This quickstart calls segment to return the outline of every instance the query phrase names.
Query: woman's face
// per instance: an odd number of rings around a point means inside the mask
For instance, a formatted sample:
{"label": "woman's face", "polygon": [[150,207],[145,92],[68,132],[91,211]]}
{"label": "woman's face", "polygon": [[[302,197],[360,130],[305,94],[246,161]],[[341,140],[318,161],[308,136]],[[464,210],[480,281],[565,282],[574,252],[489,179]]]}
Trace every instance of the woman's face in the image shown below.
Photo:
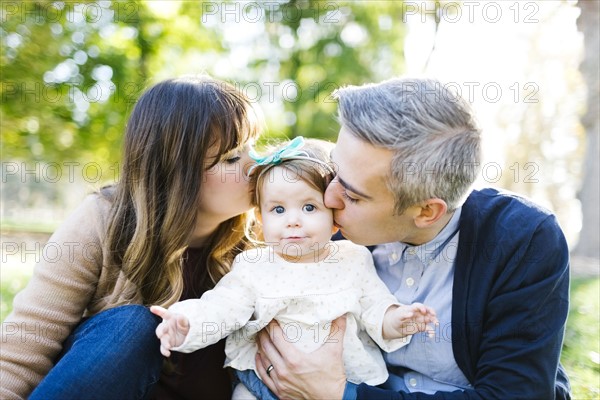
{"label": "woman's face", "polygon": [[247,142],[244,146],[222,155],[217,154],[217,148],[209,150],[206,162],[207,166],[211,164],[218,158],[218,162],[214,166],[205,170],[203,176],[202,187],[200,195],[198,226],[217,225],[252,208],[251,201],[249,179],[246,173],[253,162],[247,154],[251,145]]}

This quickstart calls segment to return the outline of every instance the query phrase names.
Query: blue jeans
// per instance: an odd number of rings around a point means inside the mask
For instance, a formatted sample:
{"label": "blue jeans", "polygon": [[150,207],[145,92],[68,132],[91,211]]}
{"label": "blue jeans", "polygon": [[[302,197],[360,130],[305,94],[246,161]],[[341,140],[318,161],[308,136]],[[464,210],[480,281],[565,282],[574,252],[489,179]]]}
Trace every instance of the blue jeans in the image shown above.
{"label": "blue jeans", "polygon": [[63,350],[56,364],[29,397],[29,400],[67,399],[142,399],[146,397],[160,376],[163,360],[159,350],[159,341],[155,335],[155,331],[160,319],[149,312],[148,308],[140,305],[128,305],[107,310],[87,319],[80,323],[63,344]]}
{"label": "blue jeans", "polygon": [[257,399],[262,400],[279,400],[260,379],[253,370],[245,370],[243,371],[235,370],[237,377],[241,382]]}

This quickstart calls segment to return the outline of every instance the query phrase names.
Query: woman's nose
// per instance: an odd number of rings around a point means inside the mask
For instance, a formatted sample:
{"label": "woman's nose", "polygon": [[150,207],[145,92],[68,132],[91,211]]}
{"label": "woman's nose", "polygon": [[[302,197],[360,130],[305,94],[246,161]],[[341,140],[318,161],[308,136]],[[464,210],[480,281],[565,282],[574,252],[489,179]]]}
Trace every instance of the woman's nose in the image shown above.
{"label": "woman's nose", "polygon": [[341,193],[342,190],[344,190],[340,183],[334,178],[328,186],[324,194],[324,205],[331,209],[344,209],[344,204],[343,199]]}
{"label": "woman's nose", "polygon": [[250,172],[251,168],[255,165],[255,163],[250,157],[248,153],[249,149],[250,148],[244,148],[244,150],[242,153],[240,161],[241,168],[242,174],[243,179],[245,179],[248,183],[250,180]]}

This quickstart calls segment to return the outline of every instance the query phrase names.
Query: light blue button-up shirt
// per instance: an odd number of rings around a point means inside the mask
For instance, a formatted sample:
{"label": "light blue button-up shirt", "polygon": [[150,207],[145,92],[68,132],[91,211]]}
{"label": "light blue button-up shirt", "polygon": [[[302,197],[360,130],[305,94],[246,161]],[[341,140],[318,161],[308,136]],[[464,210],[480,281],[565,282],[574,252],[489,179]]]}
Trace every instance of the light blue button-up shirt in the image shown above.
{"label": "light blue button-up shirt", "polygon": [[397,391],[432,393],[439,391],[451,391],[467,389],[471,386],[455,361],[452,348],[452,334],[451,325],[454,266],[459,236],[459,224],[461,209],[457,209],[449,222],[433,240],[420,246],[412,246],[398,242],[378,245],[373,252],[376,269],[381,278],[400,303],[407,304],[419,302],[432,307],[436,312],[440,324],[435,330],[435,337],[430,337],[425,333],[415,334],[408,345],[392,353],[383,353],[391,376],[383,387]]}

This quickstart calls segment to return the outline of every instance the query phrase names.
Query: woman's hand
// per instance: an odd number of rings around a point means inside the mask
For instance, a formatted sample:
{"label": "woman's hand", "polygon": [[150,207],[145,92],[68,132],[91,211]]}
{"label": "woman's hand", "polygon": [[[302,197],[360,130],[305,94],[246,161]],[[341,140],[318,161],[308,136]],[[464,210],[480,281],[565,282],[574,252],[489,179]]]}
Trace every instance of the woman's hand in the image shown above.
{"label": "woman's hand", "polygon": [[190,328],[188,319],[184,316],[180,314],[173,313],[162,307],[158,306],[151,306],[150,311],[154,314],[162,318],[164,320],[158,326],[155,331],[157,336],[161,342],[160,351],[165,357],[169,357],[171,348],[180,346],[185,340]]}
{"label": "woman's hand", "polygon": [[296,349],[293,344],[287,341],[284,333],[277,322],[273,321],[258,334],[259,351],[256,356],[256,368],[263,382],[281,399],[341,399],[345,390],[346,379],[342,356],[343,350],[343,342],[346,326],[346,317],[342,316],[332,322],[331,333],[324,345],[310,354],[304,353]]}

